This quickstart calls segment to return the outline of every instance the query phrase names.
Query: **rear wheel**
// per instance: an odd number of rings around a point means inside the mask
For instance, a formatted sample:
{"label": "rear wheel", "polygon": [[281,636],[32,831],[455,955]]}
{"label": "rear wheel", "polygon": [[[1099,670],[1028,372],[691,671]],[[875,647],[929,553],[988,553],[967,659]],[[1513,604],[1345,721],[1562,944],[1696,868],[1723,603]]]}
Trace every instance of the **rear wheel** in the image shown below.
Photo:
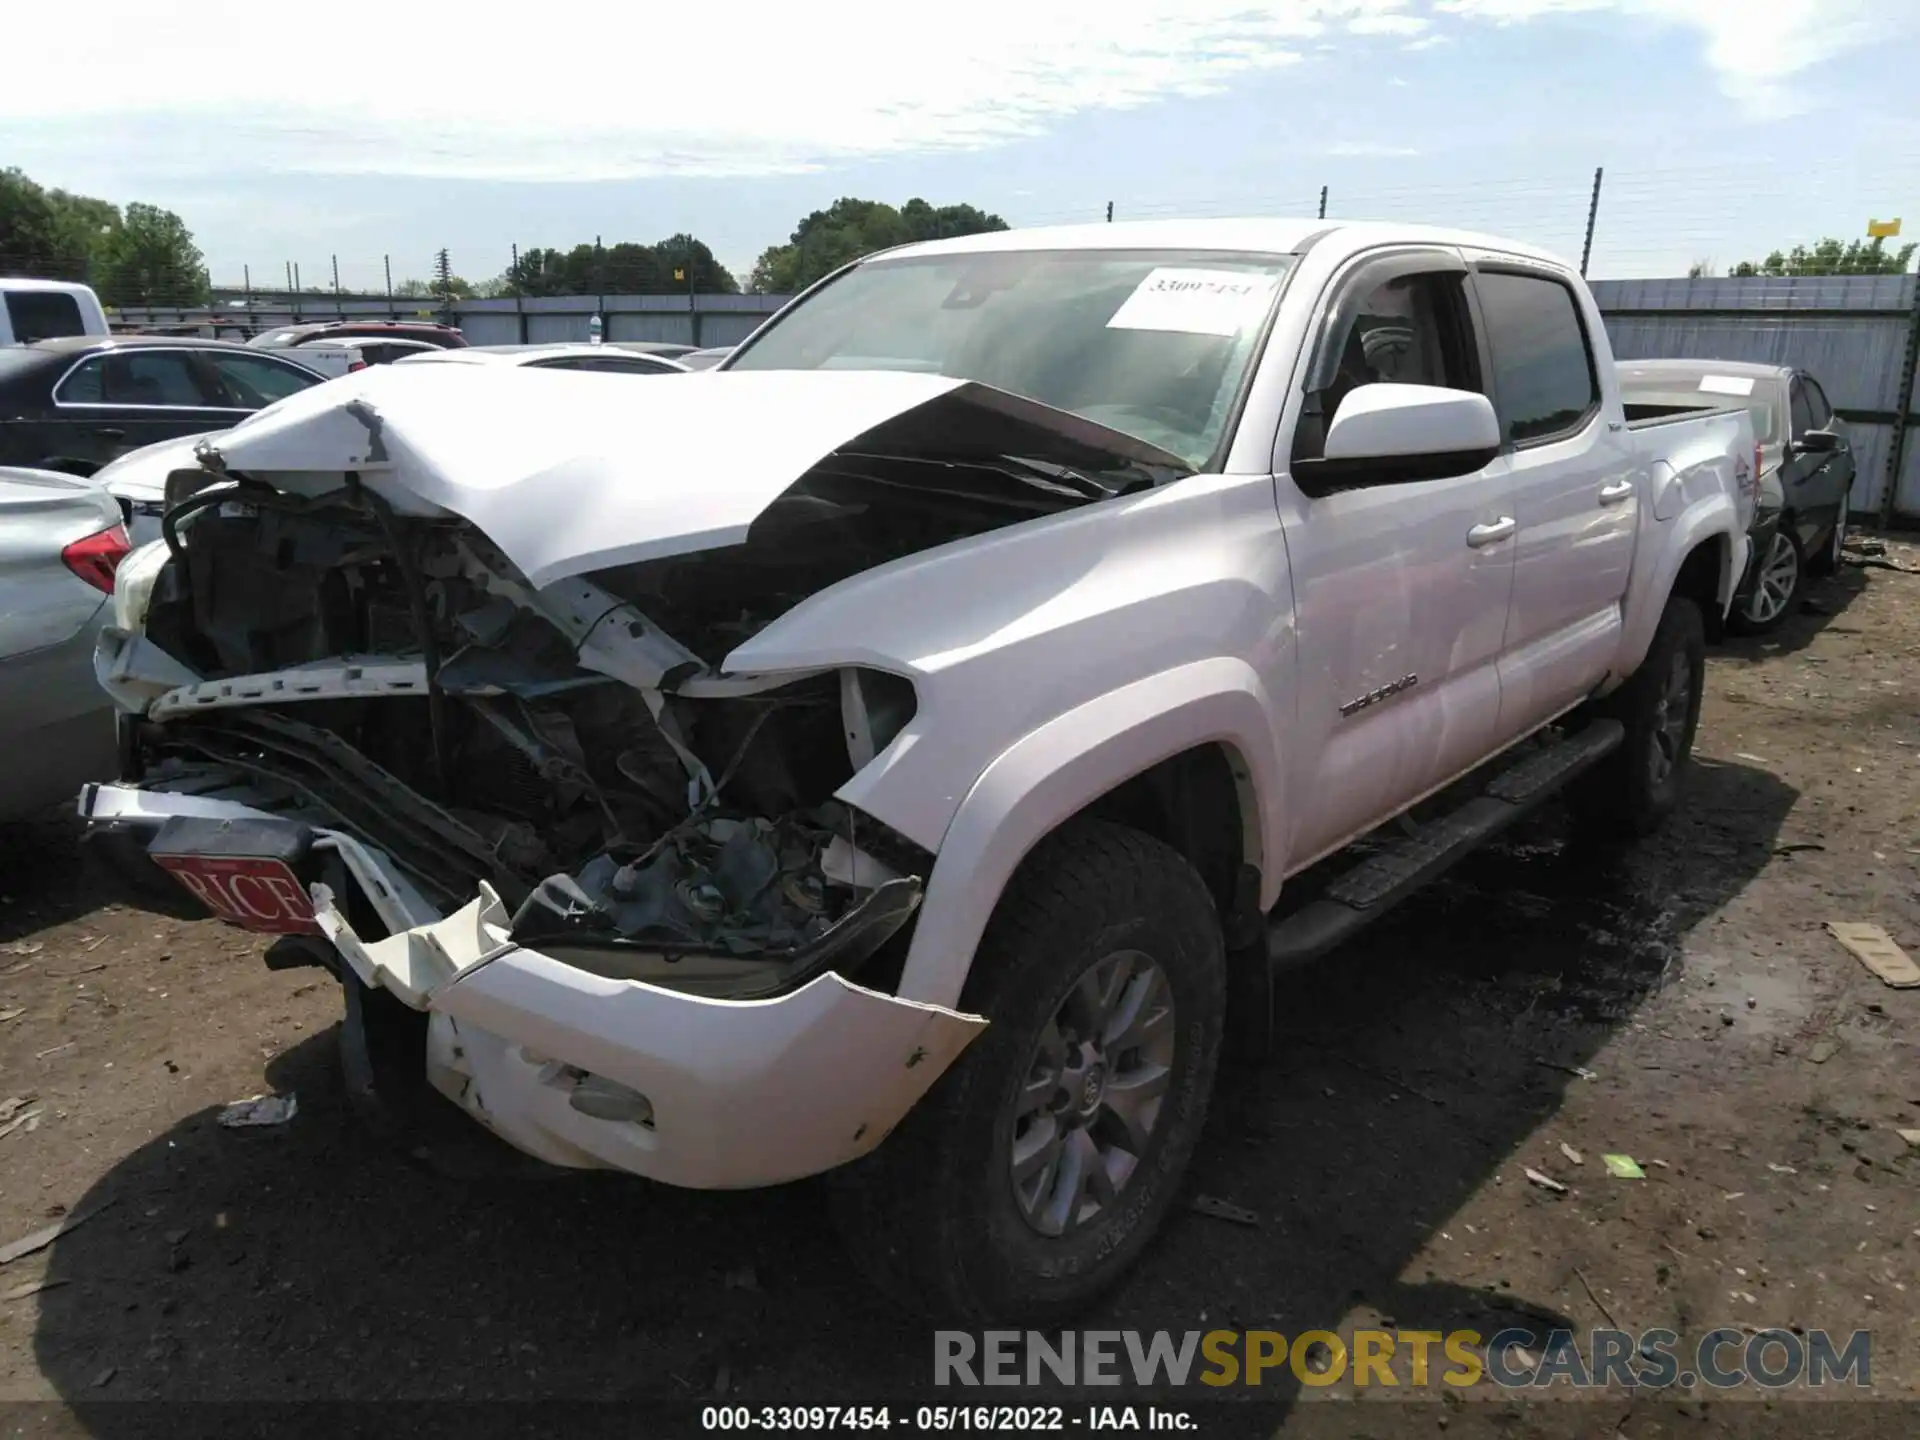
{"label": "rear wheel", "polygon": [[1791,613],[1801,591],[1803,579],[1803,561],[1792,517],[1787,515],[1767,543],[1758,563],[1754,582],[1748,591],[1737,599],[1728,616],[1728,627],[1743,636],[1765,634],[1779,627]]}
{"label": "rear wheel", "polygon": [[1626,734],[1620,748],[1578,781],[1568,798],[1584,828],[1604,838],[1636,839],[1657,831],[1677,805],[1698,722],[1704,686],[1705,642],[1702,615],[1693,600],[1677,597],[1669,599],[1645,659],[1626,683],[1596,707],[1600,715],[1622,721]]}
{"label": "rear wheel", "polygon": [[1200,877],[1180,853],[1136,831],[1103,822],[1081,822],[1043,844],[1025,863],[992,916],[959,1008],[990,1017],[988,1029],[876,1153],[835,1176],[836,1210],[846,1245],[881,1287],[912,1306],[970,1322],[1059,1320],[1086,1306],[1123,1276],[1149,1241],[1174,1199],[1203,1124],[1224,1029],[1225,959],[1215,907]]}

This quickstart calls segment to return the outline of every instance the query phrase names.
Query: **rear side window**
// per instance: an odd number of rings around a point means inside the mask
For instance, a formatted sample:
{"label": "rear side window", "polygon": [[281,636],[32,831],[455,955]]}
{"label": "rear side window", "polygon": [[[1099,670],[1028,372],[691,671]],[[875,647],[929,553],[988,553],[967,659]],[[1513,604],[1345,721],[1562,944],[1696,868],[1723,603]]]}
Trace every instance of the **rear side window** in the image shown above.
{"label": "rear side window", "polygon": [[4,297],[14,341],[24,345],[46,339],[82,335],[87,333],[80,309],[73,295],[61,292],[27,291],[7,291]]}
{"label": "rear side window", "polygon": [[1816,427],[1806,388],[1797,378],[1790,385],[1789,400],[1791,423],[1791,437],[1797,439],[1805,435],[1807,431]]}
{"label": "rear side window", "polygon": [[55,398],[59,403],[147,406],[200,407],[218,403],[218,398],[205,395],[187,357],[179,352],[118,352],[92,358],[76,369],[58,389]]}
{"label": "rear side window", "polygon": [[1806,392],[1808,405],[1813,428],[1824,429],[1829,426],[1833,418],[1833,412],[1820,385],[1809,377],[1803,377],[1802,383]]}
{"label": "rear side window", "polygon": [[224,402],[238,408],[258,409],[318,383],[317,378],[294,367],[263,358],[217,352],[208,357],[226,392]]}
{"label": "rear side window", "polygon": [[1475,280],[1491,348],[1496,407],[1507,439],[1518,444],[1573,433],[1598,406],[1599,392],[1595,363],[1572,291],[1564,284],[1544,277],[1497,272],[1481,272]]}

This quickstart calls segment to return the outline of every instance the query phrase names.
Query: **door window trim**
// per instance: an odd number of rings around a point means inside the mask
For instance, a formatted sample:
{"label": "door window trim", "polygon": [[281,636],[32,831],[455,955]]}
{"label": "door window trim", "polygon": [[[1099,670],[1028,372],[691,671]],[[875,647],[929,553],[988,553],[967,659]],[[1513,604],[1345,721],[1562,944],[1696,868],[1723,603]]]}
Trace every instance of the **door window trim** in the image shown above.
{"label": "door window trim", "polygon": [[[1345,330],[1359,317],[1352,307],[1380,286],[1402,278],[1427,275],[1454,275],[1466,280],[1470,268],[1457,248],[1431,242],[1392,243],[1352,255],[1323,285],[1309,329],[1310,343],[1302,347],[1304,364],[1298,371],[1298,383],[1290,383],[1272,444],[1271,465],[1274,473],[1292,475],[1300,428],[1316,395],[1329,384],[1332,376],[1320,377],[1331,365],[1335,370],[1345,343]],[[1481,371],[1484,394],[1487,351],[1477,331],[1473,337],[1474,358]],[[1462,286],[1467,299],[1469,325],[1478,321],[1470,286]],[[1272,319],[1270,315],[1262,355],[1271,338]]]}
{"label": "door window trim", "polygon": [[159,412],[175,413],[213,410],[244,414],[253,412],[217,404],[203,396],[204,403],[195,405],[102,401],[69,401],[60,399],[60,391],[79,369],[94,362],[104,363],[115,354],[133,354],[180,355],[185,357],[189,371],[194,373],[196,385],[202,383],[192,357],[199,353],[189,347],[154,346],[122,351],[114,349],[99,351],[80,357],[63,373],[50,389],[50,404],[57,410],[102,410]]}
{"label": "door window trim", "polygon": [[[1604,394],[1595,347],[1578,293],[1563,274],[1550,267],[1506,257],[1469,262],[1469,288],[1476,325],[1482,327],[1483,347],[1489,363],[1484,382],[1503,428],[1502,454],[1511,454],[1576,438],[1593,425],[1604,409]],[[1508,422],[1500,401],[1493,338],[1476,282],[1480,274],[1505,275],[1550,283],[1561,289],[1569,299],[1585,353],[1592,396],[1591,402],[1576,420],[1556,432],[1515,440],[1504,435]]]}

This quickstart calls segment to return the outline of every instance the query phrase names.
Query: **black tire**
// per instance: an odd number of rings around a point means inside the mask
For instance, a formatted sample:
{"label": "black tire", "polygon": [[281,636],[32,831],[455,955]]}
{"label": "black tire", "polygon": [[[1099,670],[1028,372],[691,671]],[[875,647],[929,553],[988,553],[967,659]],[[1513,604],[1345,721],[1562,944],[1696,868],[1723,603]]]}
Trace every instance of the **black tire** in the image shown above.
{"label": "black tire", "polygon": [[[1583,831],[1601,839],[1638,839],[1659,830],[1678,804],[1697,726],[1704,687],[1705,639],[1703,616],[1693,600],[1675,596],[1668,601],[1643,662],[1625,684],[1595,707],[1596,716],[1621,720],[1626,732],[1621,746],[1576,783],[1568,797]],[[1678,700],[1674,693],[1682,666],[1686,674],[1684,709],[1676,729],[1665,724]],[[1656,763],[1656,751],[1666,757],[1664,771]]]}
{"label": "black tire", "polygon": [[[959,1008],[988,1016],[990,1025],[890,1137],[871,1155],[833,1176],[834,1210],[845,1244],[872,1280],[911,1308],[965,1323],[1053,1323],[1083,1309],[1124,1276],[1172,1206],[1202,1127],[1224,1037],[1225,951],[1215,906],[1199,875],[1179,852],[1139,832],[1107,822],[1082,821],[1044,842],[1023,864],[995,910],[975,958]],[[1105,1209],[1065,1236],[1044,1236],[1023,1216],[1011,1172],[1015,1098],[1028,1080],[1041,1036],[1084,974],[1117,951],[1138,951],[1157,966],[1171,998],[1172,1060],[1159,1114],[1135,1168]]]}
{"label": "black tire", "polygon": [[1763,607],[1756,608],[1761,590],[1761,575],[1772,555],[1756,557],[1754,583],[1737,595],[1727,615],[1727,629],[1736,635],[1761,636],[1777,630],[1798,608],[1809,567],[1799,539],[1794,516],[1781,517],[1778,530],[1766,542],[1770,550],[1777,545],[1784,546],[1779,558],[1783,563],[1790,554],[1793,568],[1791,586],[1779,600],[1777,610],[1770,609],[1772,599]]}

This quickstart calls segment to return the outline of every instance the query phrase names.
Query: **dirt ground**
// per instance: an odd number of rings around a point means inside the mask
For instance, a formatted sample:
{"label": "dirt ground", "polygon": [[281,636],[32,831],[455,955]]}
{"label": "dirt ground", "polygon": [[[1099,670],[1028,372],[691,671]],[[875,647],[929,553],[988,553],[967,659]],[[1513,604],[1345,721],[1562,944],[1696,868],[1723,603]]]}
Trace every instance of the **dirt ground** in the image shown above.
{"label": "dirt ground", "polygon": [[[1179,1211],[1130,1282],[1089,1324],[1107,1328],[1478,1328],[1533,1321],[1701,1333],[1718,1325],[1873,1331],[1872,1394],[1907,1404],[1779,1402],[1771,1410],[1844,1417],[1846,1433],[1920,1434],[1920,1157],[1896,1132],[1920,1126],[1920,991],[1888,989],[1822,930],[1826,920],[1873,920],[1919,956],[1920,548],[1888,542],[1893,569],[1850,564],[1772,639],[1716,649],[1686,813],[1658,840],[1611,858],[1567,848],[1550,813],[1291,985],[1280,1056],[1225,1076],[1192,1189],[1255,1211],[1257,1226]],[[100,903],[76,869],[73,825],[58,817],[0,833],[0,1096],[27,1100],[0,1141],[0,1245],[66,1217],[88,1217],[49,1247],[0,1267],[0,1401],[59,1402],[0,1409],[21,1432],[134,1433],[146,1409],[116,1400],[618,1400],[660,1402],[691,1433],[700,1402],[852,1404],[928,1397],[932,1336],[871,1299],[847,1272],[812,1185],[754,1194],[688,1195],[614,1177],[534,1173],[464,1125],[395,1146],[366,1135],[347,1112],[335,1055],[338,989],[321,971],[268,972],[258,942],[213,923],[179,923]],[[1693,1392],[1572,1406],[1580,1435],[1713,1434],[1760,1398]],[[1287,1433],[1373,1434],[1383,1392],[1337,1407],[1347,1384],[1280,1396],[1260,1425]],[[234,1132],[214,1123],[223,1102],[269,1090],[298,1094],[297,1117],[277,1128]],[[1479,1392],[1430,1408],[1429,1428],[1475,1411]],[[1634,1156],[1645,1179],[1609,1179],[1602,1152]],[[1204,1433],[1224,1433],[1225,1401],[1206,1407]],[[1528,1166],[1568,1187],[1557,1194],[1526,1179]]]}

